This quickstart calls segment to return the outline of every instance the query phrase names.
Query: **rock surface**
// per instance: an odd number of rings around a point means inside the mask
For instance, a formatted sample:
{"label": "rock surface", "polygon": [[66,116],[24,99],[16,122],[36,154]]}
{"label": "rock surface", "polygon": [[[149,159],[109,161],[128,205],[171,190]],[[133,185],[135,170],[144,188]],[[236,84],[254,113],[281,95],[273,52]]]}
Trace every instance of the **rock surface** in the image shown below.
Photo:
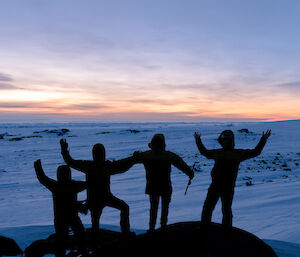
{"label": "rock surface", "polygon": [[17,244],[13,239],[2,236],[0,236],[0,256],[4,255],[7,256],[14,256],[22,254],[23,252]]}
{"label": "rock surface", "polygon": [[[96,237],[87,232],[88,244],[90,249],[93,249],[90,256],[106,256],[115,257],[119,256],[168,257],[186,256],[197,257],[277,257],[273,249],[257,237],[245,231],[234,227],[230,234],[224,232],[220,224],[213,223],[207,231],[201,226],[200,222],[185,222],[168,225],[164,230],[159,229],[152,233],[142,234],[132,238],[124,238],[121,233],[102,229],[100,235]],[[54,252],[55,237],[52,234],[48,239],[40,241],[41,244],[39,248],[38,240],[25,250],[26,256],[43,256],[38,254],[38,250],[47,250],[47,252]],[[69,249],[75,249],[74,239],[70,237]]]}

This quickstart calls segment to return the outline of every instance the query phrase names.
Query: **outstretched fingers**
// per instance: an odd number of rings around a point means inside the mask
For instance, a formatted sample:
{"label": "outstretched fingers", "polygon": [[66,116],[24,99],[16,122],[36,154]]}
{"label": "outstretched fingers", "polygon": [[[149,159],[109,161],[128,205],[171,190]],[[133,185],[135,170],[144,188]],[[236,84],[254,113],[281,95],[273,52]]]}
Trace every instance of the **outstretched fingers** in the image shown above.
{"label": "outstretched fingers", "polygon": [[66,140],[67,139],[61,139],[60,142],[61,148],[65,150],[66,149],[68,148],[68,144]]}
{"label": "outstretched fingers", "polygon": [[269,138],[271,134],[271,130],[269,128],[267,131],[262,133],[262,137],[266,139],[268,139]]}
{"label": "outstretched fingers", "polygon": [[198,141],[201,139],[201,133],[197,132],[195,132],[194,135],[195,140]]}

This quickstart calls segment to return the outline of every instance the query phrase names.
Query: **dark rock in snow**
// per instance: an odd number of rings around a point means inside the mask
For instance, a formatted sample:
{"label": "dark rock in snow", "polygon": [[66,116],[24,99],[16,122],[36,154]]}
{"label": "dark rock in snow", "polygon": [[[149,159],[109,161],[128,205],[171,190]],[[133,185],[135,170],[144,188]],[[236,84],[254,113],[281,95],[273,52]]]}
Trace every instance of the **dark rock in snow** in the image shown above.
{"label": "dark rock in snow", "polygon": [[15,138],[11,138],[7,141],[20,141],[24,139],[24,137],[13,137]]}
{"label": "dark rock in snow", "polygon": [[38,134],[42,133],[55,134],[59,136],[62,136],[68,133],[69,131],[70,133],[70,130],[65,128],[61,128],[63,129],[58,129],[48,130],[48,129],[41,131],[34,131],[33,134]]}
{"label": "dark rock in snow", "polygon": [[242,128],[244,129],[239,129],[238,132],[241,133],[253,133],[251,132],[246,128]]}
{"label": "dark rock in snow", "polygon": [[14,240],[3,236],[0,236],[0,256],[4,255],[7,256],[14,256],[22,254],[23,252],[21,249]]}
{"label": "dark rock in snow", "polygon": [[250,186],[254,185],[251,180],[246,182],[246,186]]}
{"label": "dark rock in snow", "polygon": [[[185,222],[168,225],[165,229],[155,230],[153,233],[141,234],[135,237],[125,238],[121,233],[108,230],[101,230],[101,233],[96,237],[87,231],[87,238],[88,246],[91,251],[90,256],[101,256],[117,257],[121,256],[140,257],[183,257],[181,256],[192,257],[278,257],[271,247],[255,236],[247,232],[234,227],[231,232],[225,232],[221,224],[212,223],[209,228],[203,226],[198,222]],[[51,235],[48,239],[36,241],[25,249],[26,257],[35,257],[44,256],[41,254],[53,253],[55,244],[55,235]],[[68,243],[68,249],[75,249],[75,239],[71,236]]]}
{"label": "dark rock in snow", "polygon": [[38,135],[34,135],[30,136],[26,136],[25,138],[42,138],[42,136]]}
{"label": "dark rock in snow", "polygon": [[141,131],[133,129],[127,129],[129,130],[125,130],[125,131],[136,134],[136,133],[140,133]]}

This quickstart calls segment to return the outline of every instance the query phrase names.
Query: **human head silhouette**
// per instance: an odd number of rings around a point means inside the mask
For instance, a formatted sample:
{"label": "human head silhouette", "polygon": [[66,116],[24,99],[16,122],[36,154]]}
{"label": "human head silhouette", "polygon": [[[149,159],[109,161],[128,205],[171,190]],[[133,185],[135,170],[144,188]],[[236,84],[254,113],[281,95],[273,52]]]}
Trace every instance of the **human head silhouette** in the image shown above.
{"label": "human head silhouette", "polygon": [[98,143],[94,145],[92,151],[93,156],[93,160],[97,162],[104,162],[106,157],[106,155],[105,148],[103,144]]}
{"label": "human head silhouette", "polygon": [[234,133],[230,130],[223,130],[218,139],[219,144],[225,149],[233,149],[235,145],[234,138]]}
{"label": "human head silhouette", "polygon": [[71,172],[70,168],[66,165],[60,165],[57,169],[57,178],[58,182],[63,183],[69,182],[71,179]]}
{"label": "human head silhouette", "polygon": [[149,148],[155,151],[164,151],[166,147],[165,140],[165,138],[163,134],[155,134],[152,139],[150,143],[148,144]]}

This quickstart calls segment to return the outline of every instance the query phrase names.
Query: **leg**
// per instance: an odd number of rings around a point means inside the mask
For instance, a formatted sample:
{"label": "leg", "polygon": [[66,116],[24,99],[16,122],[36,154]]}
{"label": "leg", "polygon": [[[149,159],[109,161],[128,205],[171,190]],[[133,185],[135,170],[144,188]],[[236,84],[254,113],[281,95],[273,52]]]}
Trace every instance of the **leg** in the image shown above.
{"label": "leg", "polygon": [[149,195],[150,199],[150,214],[149,227],[149,231],[153,231],[155,228],[157,216],[159,200],[159,196],[157,195]]}
{"label": "leg", "polygon": [[223,218],[222,223],[224,227],[224,228],[229,229],[232,227],[232,217],[233,219],[232,210],[232,202],[234,193],[233,189],[232,191],[225,192],[221,194],[222,208]]}
{"label": "leg", "polygon": [[120,223],[121,231],[124,233],[128,233],[130,232],[129,213],[129,206],[123,201],[112,195],[111,196],[107,198],[106,206],[108,206],[114,208],[115,208],[121,211],[120,216]]}
{"label": "leg", "polygon": [[91,207],[90,208],[91,215],[92,227],[92,231],[95,232],[99,232],[99,220],[102,213],[103,207],[97,206],[98,207],[93,206]]}
{"label": "leg", "polygon": [[84,255],[86,254],[86,243],[85,232],[84,227],[78,215],[75,215],[72,219],[70,226],[74,233],[76,239],[79,252]]}
{"label": "leg", "polygon": [[201,221],[203,224],[207,224],[211,222],[212,213],[216,205],[219,198],[219,194],[214,187],[214,186],[211,185],[208,190],[208,191],[205,202],[203,207]]}
{"label": "leg", "polygon": [[169,194],[161,196],[162,203],[161,204],[162,208],[161,211],[161,227],[164,228],[166,227],[168,219],[169,205],[171,201],[171,194]]}
{"label": "leg", "polygon": [[68,222],[66,219],[58,217],[55,217],[54,222],[56,234],[56,244],[55,255],[56,257],[60,257],[65,256],[67,245],[66,247],[68,236]]}

